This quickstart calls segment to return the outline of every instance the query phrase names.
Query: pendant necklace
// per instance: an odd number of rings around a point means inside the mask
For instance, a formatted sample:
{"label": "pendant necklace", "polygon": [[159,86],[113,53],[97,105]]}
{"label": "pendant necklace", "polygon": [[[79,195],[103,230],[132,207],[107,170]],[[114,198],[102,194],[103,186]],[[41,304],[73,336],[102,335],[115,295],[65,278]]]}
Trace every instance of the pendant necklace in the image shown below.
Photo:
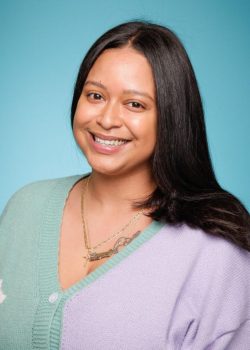
{"label": "pendant necklace", "polygon": [[85,259],[84,266],[86,268],[87,263],[93,261],[102,260],[100,259],[106,258],[118,253],[120,247],[125,246],[128,244],[136,237],[141,233],[138,231],[132,236],[128,238],[126,237],[120,237],[115,244],[114,247],[106,251],[100,252],[96,252],[95,250],[102,245],[121,234],[128,228],[137,222],[143,213],[143,210],[141,210],[132,217],[129,222],[124,225],[120,230],[112,234],[110,237],[99,243],[95,246],[91,248],[90,242],[85,215],[85,211],[84,202],[86,194],[88,190],[89,180],[90,182],[91,174],[87,179],[84,185],[83,190],[81,196],[81,212],[83,228],[84,240],[85,246],[88,252],[86,256],[82,257]]}

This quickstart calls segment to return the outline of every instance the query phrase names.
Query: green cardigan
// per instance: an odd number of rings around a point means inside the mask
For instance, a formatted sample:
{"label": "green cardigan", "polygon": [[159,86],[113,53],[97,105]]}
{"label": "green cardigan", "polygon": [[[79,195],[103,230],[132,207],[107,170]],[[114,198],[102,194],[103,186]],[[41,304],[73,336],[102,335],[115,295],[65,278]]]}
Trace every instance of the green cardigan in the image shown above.
{"label": "green cardigan", "polygon": [[[85,175],[76,175],[62,178],[38,181],[27,185],[16,192],[8,202],[0,218],[0,350],[59,349],[61,331],[62,313],[65,302],[78,291],[92,282],[123,259],[160,229],[163,224],[154,222],[137,238],[121,251],[82,280],[65,291],[61,290],[58,277],[58,251],[60,235],[60,229],[65,203],[71,188]],[[11,338],[11,347],[8,345]]]}

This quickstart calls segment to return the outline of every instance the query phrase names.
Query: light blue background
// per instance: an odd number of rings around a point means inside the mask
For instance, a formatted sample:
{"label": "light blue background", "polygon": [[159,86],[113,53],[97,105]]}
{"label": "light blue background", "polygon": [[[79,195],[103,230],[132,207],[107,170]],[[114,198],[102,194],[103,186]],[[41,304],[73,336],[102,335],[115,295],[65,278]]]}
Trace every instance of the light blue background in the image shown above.
{"label": "light blue background", "polygon": [[111,27],[123,21],[134,19],[147,19],[169,26],[179,35],[189,54],[197,76],[204,104],[209,143],[214,165],[218,179],[222,186],[240,198],[246,206],[250,209],[250,121],[249,117],[250,99],[250,72],[249,65],[250,59],[249,36],[250,2],[242,0],[237,1],[229,0],[181,0],[158,0],[150,1],[140,0],[114,1],[46,0],[0,0],[0,157],[1,171],[0,194],[0,212],[12,193],[27,183],[40,179],[53,178],[86,172],[89,168],[76,146],[71,132],[69,115],[73,86],[80,62],[87,49],[98,36]]}

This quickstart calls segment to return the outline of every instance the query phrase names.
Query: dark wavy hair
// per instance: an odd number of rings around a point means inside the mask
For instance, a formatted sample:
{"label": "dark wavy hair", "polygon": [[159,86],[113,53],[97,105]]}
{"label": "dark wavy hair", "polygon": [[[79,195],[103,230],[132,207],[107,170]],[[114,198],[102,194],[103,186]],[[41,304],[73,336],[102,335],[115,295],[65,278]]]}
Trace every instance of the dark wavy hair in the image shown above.
{"label": "dark wavy hair", "polygon": [[126,46],[130,46],[144,55],[147,59],[152,68],[155,83],[158,125],[157,130],[157,140],[152,161],[152,169],[157,188],[145,201],[136,204],[143,208],[153,208],[149,215],[156,220],[163,220],[174,225],[184,223],[192,227],[199,227],[209,234],[223,237],[250,252],[250,217],[248,212],[241,202],[233,195],[221,188],[216,179],[211,162],[208,147],[202,103],[195,75],[189,58],[181,42],[173,31],[160,25],[142,21],[133,21],[118,25],[105,33],[94,43],[87,53],[80,67],[75,86],[71,109],[71,123],[72,129],[76,107],[89,71],[98,57],[104,50]]}

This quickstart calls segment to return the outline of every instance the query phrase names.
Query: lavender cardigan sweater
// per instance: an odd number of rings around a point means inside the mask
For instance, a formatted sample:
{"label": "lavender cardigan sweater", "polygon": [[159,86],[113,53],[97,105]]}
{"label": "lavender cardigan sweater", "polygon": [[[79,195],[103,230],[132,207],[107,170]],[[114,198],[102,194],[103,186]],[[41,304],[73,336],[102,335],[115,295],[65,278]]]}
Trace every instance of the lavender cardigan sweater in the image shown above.
{"label": "lavender cardigan sweater", "polygon": [[36,182],[25,186],[14,194],[8,203],[0,219],[0,350],[54,349],[69,350],[218,350],[250,350],[250,254],[245,251],[222,239],[213,237],[200,230],[191,229],[185,225],[176,227],[153,221],[140,235],[109,260],[76,284],[64,291],[60,287],[58,280],[58,248],[63,210],[69,191],[82,176],[77,175],[63,178]]}

